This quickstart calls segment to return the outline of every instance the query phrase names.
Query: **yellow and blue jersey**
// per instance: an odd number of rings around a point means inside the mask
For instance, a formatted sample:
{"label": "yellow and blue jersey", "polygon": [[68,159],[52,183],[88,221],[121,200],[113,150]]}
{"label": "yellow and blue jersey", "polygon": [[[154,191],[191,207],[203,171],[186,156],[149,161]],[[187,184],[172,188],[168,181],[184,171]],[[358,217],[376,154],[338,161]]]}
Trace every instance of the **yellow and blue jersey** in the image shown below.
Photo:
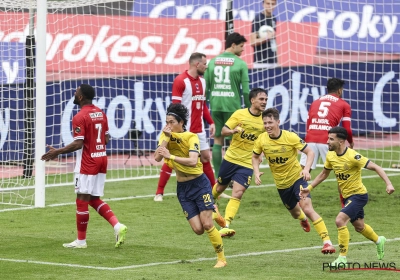
{"label": "yellow and blue jersey", "polygon": [[[169,151],[171,155],[174,155],[178,157],[189,158],[189,152],[197,152],[200,156],[200,145],[198,136],[195,134],[187,131],[180,133],[171,133],[170,140],[166,147]],[[191,167],[183,165],[169,159],[164,159],[164,161],[169,167],[186,174],[192,174],[194,175],[203,173],[203,167],[199,157],[197,162],[196,167]],[[166,135],[162,132],[158,145],[160,146],[165,136]]]}
{"label": "yellow and blue jersey", "polygon": [[335,151],[329,151],[327,154],[325,163],[324,168],[328,170],[333,170],[337,179],[342,196],[345,198],[355,194],[366,194],[368,189],[363,185],[361,175],[361,169],[366,167],[369,162],[368,158],[364,157],[351,148],[346,148],[345,152],[341,155],[337,155]]}
{"label": "yellow and blue jersey", "polygon": [[241,126],[242,130],[240,133],[233,134],[231,143],[224,157],[224,159],[232,163],[245,167],[252,169],[252,154],[254,143],[261,133],[265,132],[261,115],[255,115],[251,114],[248,108],[236,110],[224,125],[230,129],[233,129],[239,125]]}
{"label": "yellow and blue jersey", "polygon": [[271,138],[267,132],[262,133],[258,138],[254,145],[253,152],[259,155],[263,153],[268,161],[275,183],[278,189],[286,189],[292,186],[297,180],[301,178],[300,174],[302,170],[301,166],[297,158],[298,156],[298,150],[302,151],[306,148],[307,144],[295,133],[284,130],[281,130],[280,135],[276,138]]}

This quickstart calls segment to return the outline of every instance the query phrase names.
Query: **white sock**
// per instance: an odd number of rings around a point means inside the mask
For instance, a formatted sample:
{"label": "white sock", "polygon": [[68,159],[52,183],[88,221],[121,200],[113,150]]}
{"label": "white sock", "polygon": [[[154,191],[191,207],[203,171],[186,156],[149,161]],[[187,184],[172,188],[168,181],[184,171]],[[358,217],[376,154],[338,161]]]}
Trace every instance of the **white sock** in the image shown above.
{"label": "white sock", "polygon": [[114,230],[117,234],[118,233],[121,225],[122,224],[118,222],[114,227]]}
{"label": "white sock", "polygon": [[86,244],[86,239],[82,240],[77,239],[76,242],[77,244],[82,245]]}

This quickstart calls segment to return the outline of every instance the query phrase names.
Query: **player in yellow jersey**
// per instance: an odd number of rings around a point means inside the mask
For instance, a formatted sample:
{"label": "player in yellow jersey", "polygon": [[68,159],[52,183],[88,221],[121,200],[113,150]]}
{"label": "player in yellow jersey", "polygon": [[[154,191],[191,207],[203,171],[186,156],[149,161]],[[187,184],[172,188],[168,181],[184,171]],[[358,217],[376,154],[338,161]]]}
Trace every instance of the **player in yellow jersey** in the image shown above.
{"label": "player in yellow jersey", "polygon": [[346,264],[350,237],[346,224],[350,221],[357,232],[361,233],[362,235],[376,244],[378,261],[384,258],[384,246],[386,239],[384,236],[378,236],[372,228],[368,224],[364,223],[364,207],[368,201],[368,195],[366,187],[362,184],[361,169],[364,168],[375,171],[383,180],[386,185],[386,192],[391,195],[395,190],[390,180],[382,168],[365,157],[364,157],[352,149],[347,147],[345,143],[348,136],[345,128],[341,127],[333,127],[328,132],[328,151],[324,165],[324,169],[321,172],[308,187],[301,190],[301,196],[306,197],[310,192],[314,188],[327,178],[332,170],[334,171],[342,194],[344,199],[344,206],[337,216],[335,221],[337,226],[340,251],[340,256],[330,265],[338,267],[341,263]]}
{"label": "player in yellow jersey", "polygon": [[251,104],[250,108],[240,109],[234,112],[227,121],[222,129],[222,136],[232,136],[232,140],[222,162],[218,176],[217,182],[214,186],[212,192],[214,198],[217,198],[227,187],[232,180],[232,195],[226,207],[225,217],[222,224],[218,219],[223,217],[213,216],[217,223],[221,226],[220,233],[222,237],[229,237],[234,235],[235,231],[229,228],[230,224],[234,218],[239,208],[241,199],[244,193],[251,183],[253,172],[251,162],[252,151],[254,142],[260,134],[264,131],[261,114],[265,108],[268,99],[266,90],[259,88],[250,90],[249,97]]}
{"label": "player in yellow jersey", "polygon": [[212,215],[214,208],[214,200],[211,193],[211,187],[210,182],[203,172],[202,165],[200,161],[200,148],[199,139],[196,134],[186,131],[185,127],[187,124],[189,116],[188,110],[183,104],[177,103],[173,103],[167,108],[166,119],[166,124],[160,137],[159,144],[154,156],[156,161],[159,162],[164,158],[165,163],[176,171],[177,183],[177,196],[187,220],[195,233],[201,235],[206,231],[217,255],[217,262],[215,268],[225,267],[227,265],[224,253],[224,248],[222,238],[213,223]]}
{"label": "player in yellow jersey", "polygon": [[[334,253],[335,249],[332,244],[325,224],[323,220],[313,208],[310,195],[304,199],[300,199],[300,189],[308,185],[307,180],[310,180],[310,176],[309,171],[314,159],[314,154],[311,148],[295,133],[280,129],[279,111],[275,108],[269,108],[262,113],[262,118],[266,132],[259,136],[254,145],[252,161],[256,185],[260,185],[261,181],[260,176],[264,174],[259,169],[260,159],[262,152],[267,160],[280,196],[283,203],[290,213],[292,217],[299,220],[302,227],[305,232],[310,232],[310,227],[307,217],[312,221],[315,229],[318,233],[323,241],[323,247],[321,251],[323,254]],[[297,158],[298,151],[304,152],[307,156],[305,168],[303,170]]]}

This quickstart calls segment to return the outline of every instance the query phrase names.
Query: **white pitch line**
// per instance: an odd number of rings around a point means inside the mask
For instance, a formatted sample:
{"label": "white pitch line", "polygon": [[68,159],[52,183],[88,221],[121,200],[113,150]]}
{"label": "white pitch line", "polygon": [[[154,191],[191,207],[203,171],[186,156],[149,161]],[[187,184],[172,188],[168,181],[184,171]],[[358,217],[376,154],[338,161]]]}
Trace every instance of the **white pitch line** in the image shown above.
{"label": "white pitch line", "polygon": [[[150,195],[144,195],[132,196],[116,198],[102,199],[105,201],[118,201],[135,199],[146,198],[154,197],[154,193]],[[0,210],[0,213],[3,212],[15,211],[20,210],[24,210],[35,209],[35,207],[33,206],[26,206],[28,207],[20,208],[16,208],[4,209]],[[73,202],[64,203],[52,204],[46,205],[46,207],[59,207],[71,205],[75,205],[75,204],[74,200]],[[263,184],[258,186],[253,184],[250,188],[254,189],[257,188],[275,187],[275,184]],[[364,179],[377,178],[380,176],[376,175],[370,175],[369,176],[365,176],[361,177]],[[400,173],[394,173],[390,174],[387,174],[387,176],[399,176],[400,174]],[[337,180],[333,178],[331,179],[327,179],[323,182],[332,182]],[[169,196],[176,195],[176,193],[165,193],[164,196]]]}
{"label": "white pitch line", "polygon": [[[116,267],[87,266],[83,265],[63,263],[58,263],[38,261],[28,260],[14,259],[0,258],[0,261],[8,262],[21,263],[34,264],[56,266],[68,267],[79,268],[84,268],[98,270],[107,270],[112,271],[119,270],[134,269],[154,266],[176,264],[183,263],[191,263],[207,261],[214,261],[215,257],[211,258],[201,258],[189,260],[180,260],[165,262],[159,262],[135,265]],[[228,256],[225,258],[235,258],[242,257],[259,256],[280,253],[289,253],[299,251],[307,250],[320,249],[322,246],[314,246],[308,247],[277,250],[258,252],[254,252],[239,254]],[[371,241],[364,241],[362,242],[354,242],[348,244],[350,245],[356,245],[371,244]],[[386,242],[400,241],[400,238],[394,238],[392,239],[387,239]],[[335,245],[336,247],[339,245]]]}

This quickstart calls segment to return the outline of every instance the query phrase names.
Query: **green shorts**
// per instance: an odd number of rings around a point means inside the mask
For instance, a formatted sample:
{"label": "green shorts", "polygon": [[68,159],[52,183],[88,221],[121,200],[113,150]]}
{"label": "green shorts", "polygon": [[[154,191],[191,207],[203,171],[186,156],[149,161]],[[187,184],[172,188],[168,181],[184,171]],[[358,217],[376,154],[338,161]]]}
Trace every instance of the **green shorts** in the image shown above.
{"label": "green shorts", "polygon": [[222,129],[227,121],[234,112],[225,112],[215,111],[211,111],[211,115],[213,120],[215,124],[215,136],[220,138]]}

